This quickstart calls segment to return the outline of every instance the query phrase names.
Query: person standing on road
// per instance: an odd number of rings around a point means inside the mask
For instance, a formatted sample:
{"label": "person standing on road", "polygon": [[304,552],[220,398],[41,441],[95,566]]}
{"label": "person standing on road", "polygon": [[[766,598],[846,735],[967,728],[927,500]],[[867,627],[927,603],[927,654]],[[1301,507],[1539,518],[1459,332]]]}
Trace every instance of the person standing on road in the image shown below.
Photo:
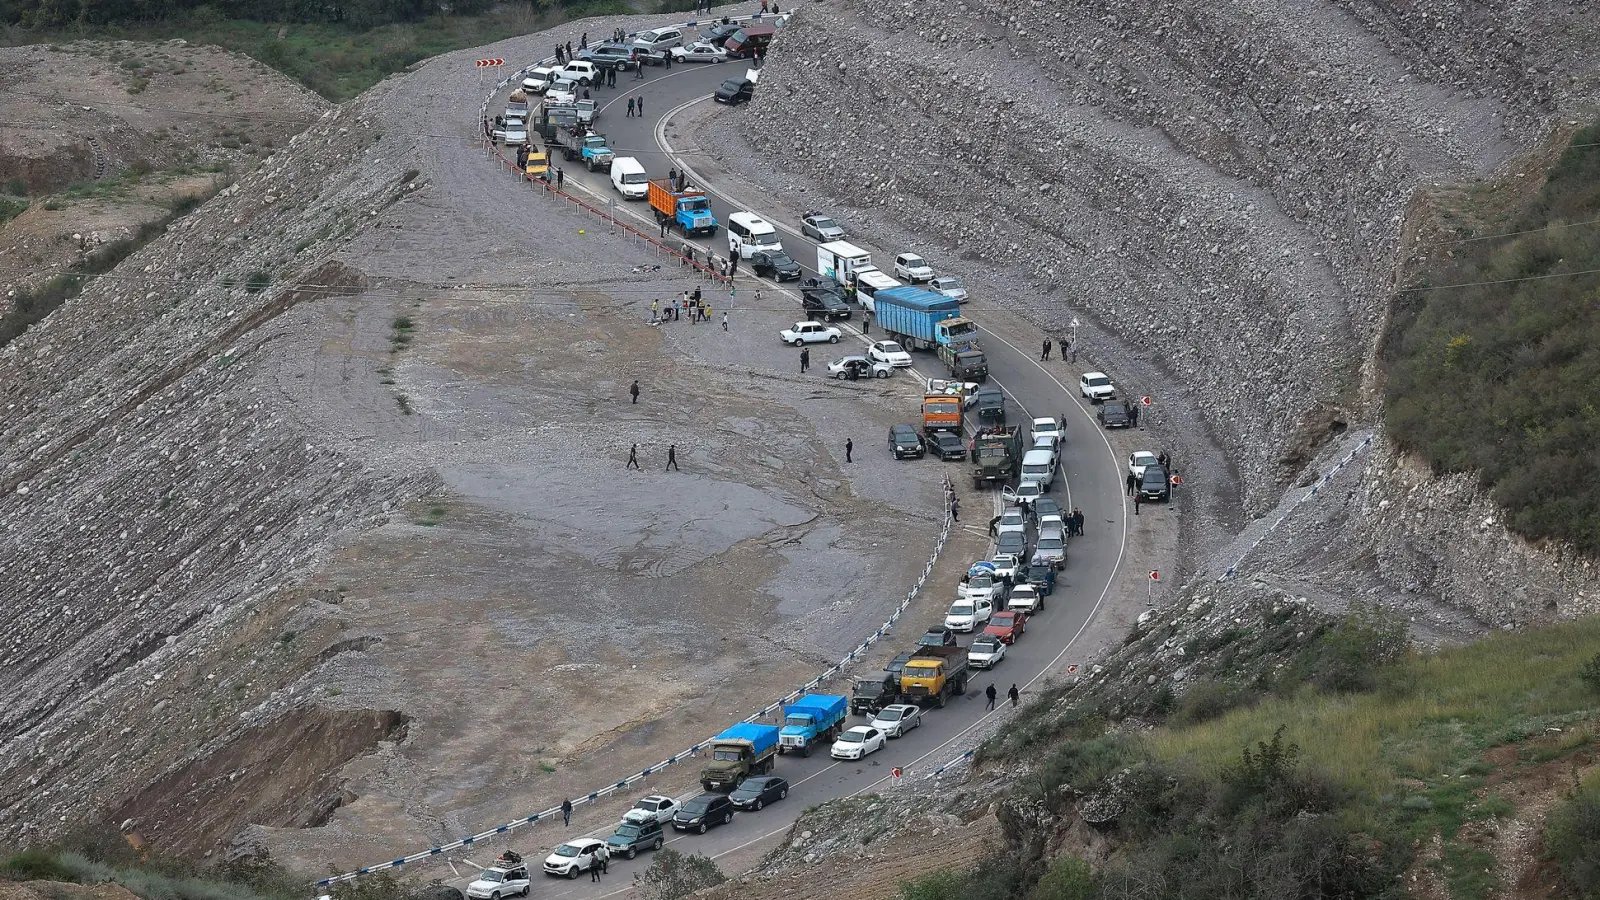
{"label": "person standing on road", "polygon": [[1043,339],[1042,352],[1040,359],[1042,361],[1047,361],[1050,357],[1053,345],[1051,339],[1047,338]]}
{"label": "person standing on road", "polygon": [[631,447],[626,469],[637,469],[643,471],[637,459],[637,443],[633,443]]}
{"label": "person standing on road", "polygon": [[1140,508],[1142,500],[1142,494],[1138,492],[1133,493],[1134,502],[1135,516],[1140,515]]}
{"label": "person standing on road", "polygon": [[950,503],[950,512],[953,523],[959,523],[959,508],[960,510],[959,498],[953,496]]}
{"label": "person standing on road", "polygon": [[1132,496],[1137,488],[1137,477],[1131,470],[1126,476],[1125,480],[1126,488],[1126,492],[1128,496]]}
{"label": "person standing on road", "polygon": [[729,330],[729,313],[725,311],[722,318],[722,328],[726,334]]}
{"label": "person standing on road", "polygon": [[573,808],[570,799],[564,799],[561,808],[561,812],[565,826],[570,826],[571,813]]}
{"label": "person standing on road", "polygon": [[637,404],[640,393],[640,388],[638,380],[634,379],[630,385],[629,392],[632,399],[632,404]]}
{"label": "person standing on road", "polygon": [[862,334],[865,335],[869,334],[872,320],[872,314],[869,312],[863,316],[862,323]]}
{"label": "person standing on road", "polygon": [[669,219],[663,218],[660,223],[660,237],[664,239],[667,235]]}
{"label": "person standing on road", "polygon": [[742,254],[738,253],[734,253],[730,255],[730,268],[729,273],[730,277],[736,275],[740,258]]}
{"label": "person standing on road", "polygon": [[601,867],[601,859],[597,855],[590,867],[589,872],[591,882],[596,883],[600,881]]}
{"label": "person standing on road", "polygon": [[991,518],[988,528],[988,533],[990,537],[998,537],[998,524],[1003,516],[998,515]]}
{"label": "person standing on road", "polygon": [[1015,682],[1008,691],[1008,696],[1011,707],[1017,707],[1019,704],[1019,698],[1020,692]]}
{"label": "person standing on road", "polygon": [[561,190],[564,184],[564,170],[557,166],[556,173],[556,185],[558,190]]}
{"label": "person standing on road", "polygon": [[1130,415],[1130,424],[1134,427],[1138,427],[1141,405],[1140,403],[1133,403]]}
{"label": "person standing on road", "polygon": [[1079,508],[1074,507],[1072,514],[1075,524],[1076,532],[1078,536],[1082,536],[1084,532],[1083,528],[1085,519]]}
{"label": "person standing on road", "polygon": [[641,118],[643,115],[643,96],[639,95],[636,99],[636,103],[638,114]]}
{"label": "person standing on road", "polygon": [[853,440],[847,438],[845,444],[846,460],[848,464],[853,462],[852,456],[853,452]]}
{"label": "person standing on road", "polygon": [[626,117],[634,117],[635,113],[635,104],[634,99],[630,97],[627,101]]}
{"label": "person standing on road", "polygon": [[809,348],[803,348],[800,353],[800,372],[803,374],[808,371],[810,362],[809,352]]}
{"label": "person standing on road", "polygon": [[676,457],[676,453],[675,444],[671,444],[669,448],[666,471],[680,471]]}
{"label": "person standing on road", "polygon": [[670,72],[673,58],[669,49],[664,55],[663,63],[666,71]]}
{"label": "person standing on road", "polygon": [[986,702],[986,711],[993,710],[996,708],[997,694],[997,690],[992,682],[985,690]]}

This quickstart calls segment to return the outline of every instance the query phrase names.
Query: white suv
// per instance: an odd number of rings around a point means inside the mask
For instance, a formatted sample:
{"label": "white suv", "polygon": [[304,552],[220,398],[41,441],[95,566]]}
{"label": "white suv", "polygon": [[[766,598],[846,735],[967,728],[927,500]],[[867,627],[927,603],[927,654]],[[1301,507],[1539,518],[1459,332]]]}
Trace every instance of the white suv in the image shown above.
{"label": "white suv", "polygon": [[530,892],[531,884],[527,867],[521,866],[506,868],[496,866],[484,870],[466,889],[466,896],[475,900],[497,900],[514,896],[525,897]]}
{"label": "white suv", "polygon": [[1080,379],[1080,395],[1094,403],[1100,403],[1114,398],[1116,390],[1109,376],[1101,372],[1089,372],[1083,374]]}
{"label": "white suv", "polygon": [[580,838],[561,845],[544,860],[543,869],[547,874],[576,879],[580,874],[598,866],[601,858],[609,858],[609,852],[604,841],[591,838]]}
{"label": "white suv", "polygon": [[897,255],[894,264],[894,275],[914,283],[930,281],[934,278],[934,272],[924,259],[920,255],[908,252]]}
{"label": "white suv", "polygon": [[601,74],[599,68],[589,61],[583,60],[576,60],[568,63],[559,71],[558,76],[586,86],[597,82]]}

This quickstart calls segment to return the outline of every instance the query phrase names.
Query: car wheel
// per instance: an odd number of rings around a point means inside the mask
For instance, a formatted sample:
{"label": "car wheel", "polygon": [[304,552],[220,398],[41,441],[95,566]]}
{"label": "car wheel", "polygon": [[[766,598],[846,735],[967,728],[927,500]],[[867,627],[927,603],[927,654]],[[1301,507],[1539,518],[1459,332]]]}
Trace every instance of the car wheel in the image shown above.
{"label": "car wheel", "polygon": [[637,854],[637,850],[633,847],[629,847],[625,854],[627,858],[631,860],[635,858]]}
{"label": "car wheel", "polygon": [[566,874],[569,879],[573,880],[577,879],[580,873],[580,869],[575,866],[570,868]]}
{"label": "car wheel", "polygon": [[491,900],[500,900],[500,895],[497,891],[491,894]]}
{"label": "car wheel", "polygon": [[844,380],[846,376],[846,372],[839,372],[833,376],[838,380]]}
{"label": "car wheel", "polygon": [[838,335],[834,335],[829,337],[828,342],[833,344],[837,344],[840,339]]}
{"label": "car wheel", "polygon": [[708,827],[707,823],[703,822],[697,827],[697,833],[702,834],[706,834]]}
{"label": "car wheel", "polygon": [[890,373],[886,370],[881,370],[875,373],[875,377],[882,379],[889,377]]}
{"label": "car wheel", "polygon": [[727,813],[723,815],[721,823],[725,825],[733,821],[733,810],[729,809]]}
{"label": "car wheel", "polygon": [[531,892],[531,883],[530,885],[524,886],[520,892],[518,896],[525,898],[529,896]]}
{"label": "car wheel", "polygon": [[797,339],[792,342],[792,346],[799,348],[799,347],[803,346],[803,340]]}
{"label": "car wheel", "polygon": [[658,851],[662,848],[663,844],[663,840],[659,837],[652,843],[652,849]]}
{"label": "car wheel", "polygon": [[788,793],[787,788],[780,790],[779,800],[785,799]]}
{"label": "car wheel", "polygon": [[758,811],[763,808],[763,802],[758,798],[754,803],[753,808]]}

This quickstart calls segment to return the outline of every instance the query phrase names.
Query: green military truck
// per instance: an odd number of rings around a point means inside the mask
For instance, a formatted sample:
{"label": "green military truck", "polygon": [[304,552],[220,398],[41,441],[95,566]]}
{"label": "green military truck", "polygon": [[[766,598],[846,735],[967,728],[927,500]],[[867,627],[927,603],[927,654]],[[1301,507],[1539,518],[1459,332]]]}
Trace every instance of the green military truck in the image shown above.
{"label": "green military truck", "polygon": [[1006,483],[1018,472],[1023,452],[1023,429],[1019,426],[1001,426],[985,426],[974,434],[971,451],[973,487],[977,489]]}
{"label": "green military truck", "polygon": [[709,743],[711,762],[699,773],[702,786],[708,791],[731,792],[748,776],[770,772],[778,754],[780,727],[745,722],[728,728]]}

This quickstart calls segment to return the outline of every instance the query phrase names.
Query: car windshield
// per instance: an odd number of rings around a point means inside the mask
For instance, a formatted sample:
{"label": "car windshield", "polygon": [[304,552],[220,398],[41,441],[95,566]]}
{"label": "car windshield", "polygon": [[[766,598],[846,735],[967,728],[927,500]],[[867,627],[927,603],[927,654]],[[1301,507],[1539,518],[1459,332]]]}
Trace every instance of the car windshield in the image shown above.
{"label": "car windshield", "polygon": [[942,278],[938,280],[939,288],[945,290],[956,290],[961,289],[965,286],[959,279],[951,278]]}
{"label": "car windshield", "polygon": [[1028,495],[1037,496],[1041,491],[1040,486],[1035,482],[1023,482],[1019,487],[1016,493],[1019,495]]}
{"label": "car windshield", "polygon": [[703,814],[708,808],[708,801],[697,799],[693,799],[683,804],[681,811],[692,816],[697,816]]}
{"label": "car windshield", "polygon": [[962,447],[960,440],[954,435],[947,432],[939,432],[936,440],[944,447],[958,449]]}
{"label": "car windshield", "polygon": [[1037,549],[1042,550],[1060,550],[1064,545],[1064,541],[1058,537],[1045,537],[1038,540],[1037,545]]}
{"label": "car windshield", "polygon": [[817,217],[812,220],[813,226],[820,230],[829,230],[839,228],[833,219],[825,217]]}
{"label": "car windshield", "polygon": [[892,706],[881,711],[876,717],[881,721],[892,722],[897,721],[903,716],[903,711]]}
{"label": "car windshield", "polygon": [[693,198],[680,201],[678,207],[680,212],[691,212],[696,213],[708,211],[708,202],[703,198]]}
{"label": "car windshield", "polygon": [[953,616],[969,616],[973,614],[973,606],[962,604],[951,606],[949,614]]}
{"label": "car windshield", "polygon": [[1098,376],[1087,380],[1088,386],[1105,386],[1111,383],[1109,378],[1104,376]]}
{"label": "car windshield", "polygon": [[1008,612],[996,613],[991,621],[991,625],[997,625],[1002,627],[1006,627],[1013,624],[1014,614]]}
{"label": "car windshield", "polygon": [[1002,517],[1000,524],[1007,525],[1023,525],[1024,519],[1021,513],[1017,511],[1006,512]]}
{"label": "car windshield", "polygon": [[503,881],[503,873],[495,870],[485,870],[480,875],[479,880],[485,882],[492,882],[497,883]]}
{"label": "car windshield", "polygon": [[641,826],[637,825],[622,825],[617,828],[616,836],[621,838],[630,839],[638,837],[642,831]]}
{"label": "car windshield", "polygon": [[857,743],[863,741],[863,734],[854,730],[846,732],[840,736],[838,740],[845,743]]}
{"label": "car windshield", "polygon": [[741,759],[742,755],[741,751],[736,749],[718,749],[713,752],[713,759],[719,761],[737,761]]}
{"label": "car windshield", "polygon": [[581,850],[577,847],[570,844],[564,844],[556,848],[555,855],[562,857],[575,857],[581,854]]}
{"label": "car windshield", "polygon": [[651,800],[641,800],[636,802],[635,809],[651,812],[655,812],[659,807],[657,801]]}
{"label": "car windshield", "polygon": [[730,93],[739,91],[744,83],[739,79],[731,79],[726,81],[721,85],[721,89]]}
{"label": "car windshield", "polygon": [[919,257],[909,256],[904,258],[904,264],[909,268],[918,268],[923,267],[927,264]]}
{"label": "car windshield", "polygon": [[649,181],[647,173],[641,172],[635,173],[625,173],[622,178],[623,183],[628,184],[643,184]]}
{"label": "car windshield", "polygon": [[880,351],[887,353],[900,353],[904,352],[903,348],[898,344],[894,342],[882,342],[880,345]]}

